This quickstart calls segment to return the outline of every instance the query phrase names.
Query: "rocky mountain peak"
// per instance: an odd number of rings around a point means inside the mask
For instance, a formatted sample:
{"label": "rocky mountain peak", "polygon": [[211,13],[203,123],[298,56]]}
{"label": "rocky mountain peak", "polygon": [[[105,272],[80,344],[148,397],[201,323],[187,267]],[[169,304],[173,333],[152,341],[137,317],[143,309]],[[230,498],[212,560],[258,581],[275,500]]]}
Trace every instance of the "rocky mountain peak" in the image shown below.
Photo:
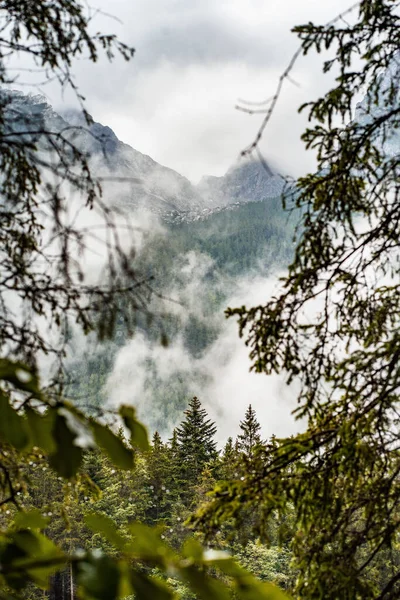
{"label": "rocky mountain peak", "polygon": [[211,206],[223,206],[238,202],[248,202],[261,201],[267,198],[277,197],[282,193],[285,182],[283,178],[272,170],[267,164],[263,164],[257,160],[246,159],[240,161],[229,169],[225,175],[221,177],[203,177],[197,187],[198,190]]}
{"label": "rocky mountain peak", "polygon": [[285,182],[279,175],[255,160],[242,161],[235,165],[222,177],[204,177],[198,185],[194,186],[189,180],[172,169],[161,165],[151,158],[119,140],[111,128],[92,120],[89,124],[83,112],[76,110],[67,110],[60,113],[55,112],[43,95],[27,95],[20,92],[3,90],[0,94],[4,99],[3,108],[6,112],[11,128],[22,131],[24,127],[32,130],[32,122],[38,130],[61,132],[73,142],[80,151],[85,153],[93,174],[101,180],[103,189],[103,199],[111,204],[128,211],[143,208],[159,215],[168,221],[194,220],[207,217],[211,212],[242,203],[259,201],[280,195]]}

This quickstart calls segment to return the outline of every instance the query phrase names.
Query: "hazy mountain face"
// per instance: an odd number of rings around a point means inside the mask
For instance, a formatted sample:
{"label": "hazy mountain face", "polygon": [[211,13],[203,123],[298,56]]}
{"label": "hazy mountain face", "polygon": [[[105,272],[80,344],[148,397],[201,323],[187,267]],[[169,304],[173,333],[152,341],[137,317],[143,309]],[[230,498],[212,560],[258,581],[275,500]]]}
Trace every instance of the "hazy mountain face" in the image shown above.
{"label": "hazy mountain face", "polygon": [[246,160],[237,166],[233,167],[222,177],[207,176],[203,177],[197,188],[198,190],[211,206],[225,206],[237,202],[257,202],[265,200],[267,198],[276,198],[282,193],[285,183],[283,178],[269,169],[268,165],[264,165],[257,161]]}
{"label": "hazy mountain face", "polygon": [[259,201],[279,196],[282,191],[284,182],[282,178],[256,161],[244,161],[232,168],[222,177],[204,177],[199,185],[195,186],[186,178],[175,171],[159,164],[152,159],[119,140],[110,128],[96,122],[88,125],[82,113],[78,111],[66,111],[61,115],[56,113],[47,103],[45,97],[38,95],[27,95],[17,92],[4,92],[9,100],[8,117],[14,129],[20,131],[34,126],[38,132],[42,130],[57,132],[62,131],[76,146],[79,150],[87,154],[92,173],[101,180],[105,199],[111,204],[129,210],[144,208],[170,222],[191,221],[203,218],[216,209],[222,209],[232,204]]}

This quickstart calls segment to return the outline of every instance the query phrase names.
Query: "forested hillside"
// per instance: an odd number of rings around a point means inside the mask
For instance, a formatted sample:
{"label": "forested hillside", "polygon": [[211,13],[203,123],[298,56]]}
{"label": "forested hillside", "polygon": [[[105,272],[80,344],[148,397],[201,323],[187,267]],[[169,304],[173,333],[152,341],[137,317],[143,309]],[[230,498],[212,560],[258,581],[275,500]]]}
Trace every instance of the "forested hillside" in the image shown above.
{"label": "forested hillside", "polygon": [[[290,260],[293,252],[293,237],[299,213],[286,211],[282,207],[282,199],[279,197],[234,205],[196,221],[167,224],[162,231],[148,232],[145,243],[137,257],[135,265],[151,283],[155,293],[153,305],[156,316],[150,322],[138,315],[136,333],[142,332],[147,338],[156,344],[165,339],[165,343],[171,344],[179,337],[183,343],[184,351],[198,360],[218,338],[226,325],[224,313],[228,300],[234,293],[242,278],[255,276],[268,278]],[[88,406],[98,406],[107,401],[106,383],[118,351],[128,340],[129,334],[121,316],[113,343],[93,346],[89,344],[85,352],[72,338],[73,355],[80,357],[70,362],[69,373],[72,385],[67,389],[72,398],[86,399]],[[146,424],[167,433],[177,421],[193,388],[201,389],[204,379],[211,376],[194,361],[192,373],[182,373],[178,363],[168,379],[159,377],[157,362],[150,362],[146,365],[147,387],[151,396],[151,410],[146,412]],[[177,312],[172,301],[181,303],[181,309]],[[198,270],[190,267],[190,262],[201,265]],[[189,287],[191,298],[187,297]],[[158,301],[157,294],[163,297]]]}

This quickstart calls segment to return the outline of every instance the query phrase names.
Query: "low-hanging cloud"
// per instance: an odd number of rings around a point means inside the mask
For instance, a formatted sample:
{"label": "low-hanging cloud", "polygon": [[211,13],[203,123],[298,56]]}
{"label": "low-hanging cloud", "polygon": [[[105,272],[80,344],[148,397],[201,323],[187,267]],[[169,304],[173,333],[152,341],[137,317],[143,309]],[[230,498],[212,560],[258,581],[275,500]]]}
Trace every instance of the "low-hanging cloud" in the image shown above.
{"label": "low-hanging cloud", "polygon": [[[218,428],[217,438],[221,444],[231,435],[236,435],[248,404],[252,404],[256,411],[265,437],[290,435],[301,427],[291,414],[296,405],[297,387],[295,383],[288,386],[283,376],[279,375],[264,376],[250,372],[248,349],[238,335],[237,326],[233,319],[225,320],[222,311],[216,316],[221,330],[216,340],[200,357],[193,357],[188,351],[180,335],[166,348],[151,341],[143,334],[136,335],[118,353],[106,386],[106,393],[111,405],[126,403],[135,405],[141,418],[152,428],[155,421],[159,421],[155,412],[160,411],[160,406],[153,403],[153,391],[148,384],[148,377],[156,377],[161,387],[169,382],[172,377],[182,377],[187,379],[188,399],[194,395],[199,396],[210,417],[216,421]],[[252,304],[265,301],[277,287],[278,275],[271,276],[249,275],[233,283],[229,305]],[[183,319],[188,315],[191,303],[196,301],[201,315],[201,298],[205,286],[204,276],[209,265],[210,258],[191,252],[184,267],[191,276],[181,295],[180,311]],[[167,405],[162,407],[165,419],[161,427],[163,435],[170,434],[184,414],[176,416],[176,408]]]}

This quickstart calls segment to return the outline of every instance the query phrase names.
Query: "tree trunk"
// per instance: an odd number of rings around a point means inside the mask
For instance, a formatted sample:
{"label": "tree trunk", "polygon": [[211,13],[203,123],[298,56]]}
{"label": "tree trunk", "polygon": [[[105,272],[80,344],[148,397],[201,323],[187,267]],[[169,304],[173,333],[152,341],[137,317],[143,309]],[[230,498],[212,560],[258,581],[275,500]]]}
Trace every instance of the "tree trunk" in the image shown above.
{"label": "tree trunk", "polygon": [[69,571],[70,581],[70,600],[74,600],[74,587],[73,574],[73,570],[72,563],[70,563]]}
{"label": "tree trunk", "polygon": [[51,577],[50,584],[50,589],[48,595],[49,600],[64,600],[63,595],[63,586],[62,573],[58,572]]}

